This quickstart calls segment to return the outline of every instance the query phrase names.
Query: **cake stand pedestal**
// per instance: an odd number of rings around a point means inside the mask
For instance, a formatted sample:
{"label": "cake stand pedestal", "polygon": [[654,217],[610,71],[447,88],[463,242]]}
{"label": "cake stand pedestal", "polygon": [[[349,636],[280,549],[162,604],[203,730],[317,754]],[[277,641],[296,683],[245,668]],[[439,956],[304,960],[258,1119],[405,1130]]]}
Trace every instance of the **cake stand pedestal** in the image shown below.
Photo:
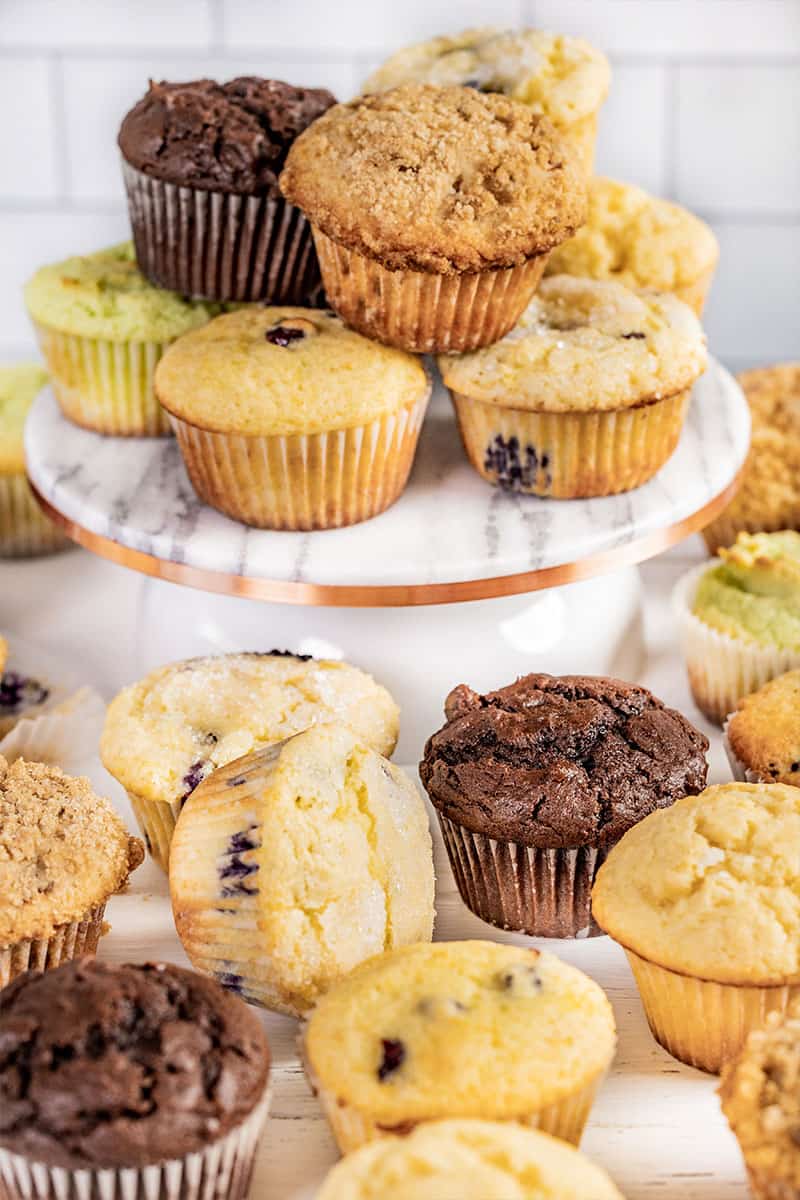
{"label": "cake stand pedestal", "polygon": [[51,393],[40,395],[26,426],[26,457],[32,486],[47,513],[82,546],[145,574],[136,635],[140,670],[194,654],[242,649],[281,649],[344,658],[370,671],[394,693],[403,711],[399,761],[417,761],[426,736],[441,723],[443,696],[459,681],[485,691],[530,670],[637,676],[642,650],[637,563],[665,549],[710,522],[731,497],[749,445],[749,412],[740,388],[720,365],[714,361],[697,385],[679,449],[654,480],[632,493],[589,501],[553,501],[515,495],[489,487],[466,463],[447,396],[439,385],[435,391],[408,489],[394,507],[371,521],[347,529],[304,534],[251,530],[202,505],[192,490],[173,439],[109,439],[78,428],[63,418]]}

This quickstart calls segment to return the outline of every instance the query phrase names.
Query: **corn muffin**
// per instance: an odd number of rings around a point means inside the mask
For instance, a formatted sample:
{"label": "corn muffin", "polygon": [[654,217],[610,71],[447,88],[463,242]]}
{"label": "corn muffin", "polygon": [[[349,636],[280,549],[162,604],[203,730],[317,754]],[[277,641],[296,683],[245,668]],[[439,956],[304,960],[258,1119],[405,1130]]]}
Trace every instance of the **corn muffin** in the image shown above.
{"label": "corn muffin", "polygon": [[800,991],[800,872],[797,849],[800,839],[800,789],[777,784],[732,783],[713,787],[648,816],[625,834],[599,871],[592,895],[594,918],[626,950],[654,1036],[676,1059],[714,1073],[739,1049],[748,1031],[763,1021],[769,1011],[782,1010]]}
{"label": "corn muffin", "polygon": [[65,548],[70,543],[45,516],[32,494],[26,477],[23,437],[25,422],[32,403],[47,381],[47,372],[37,364],[20,364],[12,366],[0,366],[0,557],[28,557],[50,553]]}
{"label": "corn muffin", "polygon": [[585,218],[586,182],[574,154],[547,119],[508,97],[461,88],[411,84],[335,106],[295,141],[280,181],[284,194],[305,212],[313,228],[327,300],[348,323],[368,336],[415,352],[464,351],[495,342],[513,326],[540,281],[549,250],[572,234]]}
{"label": "corn muffin", "polygon": [[87,779],[66,777],[59,769],[18,759],[11,767],[0,755],[0,988],[24,970],[52,968],[71,958],[94,953],[103,930],[104,908],[109,897],[126,886],[129,875],[143,861],[144,849],[139,839],[130,837],[108,801],[95,795]]}
{"label": "corn muffin", "polygon": [[317,727],[220,768],[193,792],[178,819],[169,859],[170,888],[177,931],[191,962],[252,1002],[296,1016],[308,1011],[326,990],[368,956],[409,943],[431,940],[433,924],[434,876],[431,838],[424,804],[412,781],[348,728],[334,724]]}
{"label": "corn muffin", "polygon": [[676,447],[688,408],[691,386],[706,367],[705,338],[697,318],[687,306],[668,293],[636,292],[619,283],[560,275],[547,278],[513,330],[497,344],[469,354],[441,356],[439,363],[445,384],[450,389],[467,455],[475,469],[490,483],[515,492],[561,498],[604,496],[640,487],[662,467]]}
{"label": "corn muffin", "polygon": [[105,766],[127,791],[151,853],[166,870],[174,824],[185,800],[208,774],[234,760],[320,723],[339,722],[350,727],[377,752],[388,757],[394,750],[399,732],[399,711],[391,695],[364,672],[344,662],[274,651],[267,653],[241,653],[193,659],[158,668],[141,681],[124,689],[109,705],[99,753]]}
{"label": "corn muffin", "polygon": [[624,1200],[606,1173],[566,1143],[538,1131],[509,1123],[465,1119],[431,1122],[417,1127],[404,1139],[384,1139],[365,1145],[332,1168],[317,1196],[317,1200],[497,1200]]}
{"label": "corn muffin", "polygon": [[743,389],[749,405],[752,425],[751,445],[738,491],[728,507],[702,532],[711,554],[734,542],[740,532],[773,532],[785,529],[800,530],[800,362],[742,372],[737,378]]}
{"label": "corn muffin", "polygon": [[104,434],[153,436],[170,432],[167,420],[155,398],[153,388],[154,368],[169,342],[206,322],[221,310],[151,285],[137,267],[131,243],[125,243],[87,255],[77,256],[40,268],[24,287],[25,302],[51,376],[51,384],[64,414],[77,424]]}
{"label": "corn muffin", "polygon": [[486,26],[436,38],[397,51],[366,80],[363,92],[383,91],[410,82],[471,87],[481,92],[499,92],[521,102],[549,118],[560,134],[574,146],[584,170],[590,175],[593,164],[598,115],[609,89],[611,73],[607,58],[585,40],[534,29],[511,31]]}
{"label": "corn muffin", "polygon": [[692,694],[699,708],[711,720],[721,725],[742,698],[788,670],[800,668],[800,532],[782,531],[773,533],[740,534],[733,546],[720,550],[718,559],[689,572],[676,584],[673,604]]}
{"label": "corn muffin", "polygon": [[725,746],[734,775],[742,781],[771,783],[777,782],[795,786],[800,785],[800,669],[776,677],[754,693],[743,698],[725,724]]}
{"label": "corn muffin", "polygon": [[597,176],[589,181],[589,204],[586,224],[568,241],[555,249],[548,260],[546,274],[564,274],[617,281],[629,287],[671,292],[701,315],[719,256],[718,244],[710,226],[681,206],[652,196],[639,187]]}
{"label": "corn muffin", "polygon": [[158,398],[169,413],[192,485],[202,500],[236,520],[263,528],[297,530],[332,528],[366,520],[385,510],[400,496],[408,478],[430,392],[430,381],[419,358],[378,344],[349,329],[332,313],[309,308],[253,308],[217,318],[207,326],[179,340],[158,364],[155,387]]}
{"label": "corn muffin", "polygon": [[304,1045],[305,1064],[342,1152],[347,1153],[363,1143],[392,1134],[407,1134],[421,1123],[444,1118],[482,1118],[526,1124],[578,1144],[595,1094],[614,1055],[615,1025],[610,1005],[601,989],[580,971],[541,951],[480,941],[412,945],[368,960],[335,986],[318,1003],[306,1026]]}

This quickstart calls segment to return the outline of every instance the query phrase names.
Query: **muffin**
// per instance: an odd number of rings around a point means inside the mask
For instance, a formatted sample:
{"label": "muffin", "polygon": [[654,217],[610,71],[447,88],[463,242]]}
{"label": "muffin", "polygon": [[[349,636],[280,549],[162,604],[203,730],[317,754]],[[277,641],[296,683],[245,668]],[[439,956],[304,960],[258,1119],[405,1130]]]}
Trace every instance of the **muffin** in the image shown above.
{"label": "muffin", "polygon": [[155,436],[169,432],[168,422],[152,392],[155,365],[170,341],[208,321],[220,308],[190,301],[179,295],[151,286],[138,269],[130,242],[40,268],[24,287],[25,302],[51,375],[52,388],[65,416],[80,426],[105,434]]}
{"label": "muffin", "polygon": [[151,854],[166,871],[174,826],[185,800],[208,774],[238,758],[278,742],[318,723],[338,722],[348,726],[379,754],[389,756],[394,750],[399,732],[399,711],[391,695],[364,672],[346,663],[275,651],[268,653],[240,653],[193,659],[158,668],[141,681],[122,690],[109,705],[99,753],[106,768],[126,790]]}
{"label": "muffin", "polygon": [[652,196],[641,188],[598,176],[589,181],[589,204],[586,224],[569,240],[554,250],[547,264],[546,274],[564,274],[619,282],[629,287],[671,292],[701,315],[719,256],[718,243],[710,227],[683,207]]}
{"label": "muffin", "polygon": [[445,356],[438,360],[445,384],[450,389],[467,455],[475,468],[489,483],[517,492],[559,498],[597,497],[623,492],[644,484],[665,464],[677,445],[689,404],[691,387],[706,367],[705,337],[694,312],[670,294],[631,290],[619,283],[557,275],[545,280],[516,327],[495,345],[463,356]]}
{"label": "muffin", "polygon": [[452,690],[445,703],[446,724],[427,741],[419,773],[436,812],[460,895],[471,911],[490,924],[540,937],[581,937],[601,932],[591,920],[590,891],[597,871],[608,851],[630,827],[650,813],[706,786],[708,739],[646,689],[612,679],[531,674],[489,695],[479,695],[464,684]]}
{"label": "muffin", "polygon": [[178,819],[169,860],[170,889],[177,932],[192,963],[253,1003],[296,1016],[308,1011],[324,991],[369,955],[414,942],[431,940],[433,924],[434,877],[431,838],[423,801],[409,779],[350,730],[333,724],[315,727],[273,747],[255,752],[215,772],[193,792]]}
{"label": "muffin", "polygon": [[172,965],[113,965],[84,959],[44,975],[23,975],[0,995],[0,1185],[7,1200],[62,1200],[66,1197],[101,1197],[105,1200],[129,1200],[133,1197],[179,1197],[183,1200],[243,1200],[247,1193],[258,1139],[266,1117],[269,1049],[258,1017],[208,979]]}
{"label": "muffin", "polygon": [[410,1134],[419,1123],[446,1118],[482,1118],[528,1125],[578,1145],[591,1104],[615,1052],[615,1027],[611,1008],[602,990],[580,971],[541,951],[481,941],[413,945],[367,961],[325,995],[311,1014],[303,1039],[306,1067],[343,1154],[379,1137]]}
{"label": "muffin", "polygon": [[430,392],[430,381],[419,359],[379,345],[346,328],[332,313],[312,309],[271,307],[241,311],[224,316],[174,344],[156,371],[156,396],[169,413],[193,488],[202,500],[234,519],[260,528],[300,530],[335,528],[366,520],[385,510],[400,496],[408,478]]}
{"label": "muffin", "polygon": [[764,1028],[751,1032],[739,1054],[724,1067],[720,1087],[722,1109],[740,1145],[749,1178],[751,1192],[755,1200],[798,1200],[800,1193],[800,1018],[796,1002],[785,1015],[770,1014]]}
{"label": "muffin", "polygon": [[590,175],[593,163],[599,110],[607,95],[611,74],[607,57],[584,40],[533,29],[510,31],[484,27],[435,38],[399,51],[370,76],[362,91],[379,92],[410,82],[466,86],[482,92],[499,92],[531,107],[533,111],[548,117],[561,135],[572,144],[585,171]]}
{"label": "muffin", "polygon": [[411,84],[335,106],[294,143],[280,181],[284,195],[304,211],[312,224],[327,300],[350,325],[369,337],[415,352],[466,351],[497,341],[514,325],[540,280],[549,251],[572,234],[585,218],[586,182],[573,152],[546,119],[514,100],[465,88]]}
{"label": "muffin", "polygon": [[606,1173],[564,1142],[537,1131],[508,1123],[464,1119],[433,1122],[416,1127],[406,1139],[386,1138],[366,1145],[334,1166],[317,1195],[318,1200],[432,1200],[440,1196],[466,1200],[624,1200]]}
{"label": "muffin", "polygon": [[800,666],[800,534],[792,530],[773,533],[740,534],[732,547],[720,550],[718,558],[687,573],[674,588],[673,605],[693,697],[700,710],[711,720],[721,725],[740,700],[777,676]]}
{"label": "muffin", "polygon": [[737,377],[749,404],[752,426],[751,444],[738,491],[729,505],[702,533],[711,553],[716,553],[720,547],[732,544],[740,532],[772,532],[788,529],[800,530],[800,362],[744,372]]}
{"label": "muffin", "polygon": [[20,759],[10,766],[0,755],[0,988],[17,975],[30,969],[45,970],[82,954],[93,954],[103,931],[104,909],[110,896],[126,887],[130,873],[140,865],[144,854],[140,840],[130,837],[108,801],[95,795],[87,779],[66,777],[59,769]]}
{"label": "muffin", "polygon": [[186,296],[222,301],[260,301],[268,303],[306,303],[319,289],[319,269],[307,222],[301,212],[283,200],[277,182],[288,152],[296,136],[336,101],[331,92],[255,77],[240,77],[221,84],[205,79],[183,83],[151,82],[148,92],[123,119],[118,139],[137,258],[144,274],[158,287],[173,289]]}
{"label": "muffin", "polygon": [[752,694],[743,698],[726,722],[724,742],[734,776],[741,781],[770,783],[775,782],[796,786],[800,785],[800,669],[777,677]]}
{"label": "muffin", "polygon": [[713,1073],[739,1049],[749,1030],[762,1023],[770,1011],[783,1011],[800,990],[800,879],[797,850],[800,839],[800,789],[778,785],[734,783],[713,787],[648,816],[626,833],[599,871],[592,895],[594,918],[627,952],[653,1035],[676,1059]]}
{"label": "muffin", "polygon": [[62,549],[71,544],[45,516],[32,494],[26,475],[23,439],[24,424],[32,403],[47,380],[47,373],[37,364],[19,364],[12,366],[0,366],[0,558],[30,557]]}

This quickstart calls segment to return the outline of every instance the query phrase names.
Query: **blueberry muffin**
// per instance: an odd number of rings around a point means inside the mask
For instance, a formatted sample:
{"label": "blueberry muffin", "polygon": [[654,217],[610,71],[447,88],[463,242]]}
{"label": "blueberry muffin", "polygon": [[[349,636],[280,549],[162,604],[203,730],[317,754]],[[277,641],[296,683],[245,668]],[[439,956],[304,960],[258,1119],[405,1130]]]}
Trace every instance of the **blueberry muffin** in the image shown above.
{"label": "blueberry muffin", "polygon": [[30,557],[63,549],[70,543],[45,516],[32,493],[26,476],[23,436],[26,418],[33,402],[47,381],[47,373],[40,365],[31,363],[0,367],[0,558]]}
{"label": "blueberry muffin", "polygon": [[118,137],[137,258],[144,274],[158,287],[176,290],[183,295],[211,300],[303,304],[319,289],[319,270],[307,222],[299,211],[282,199],[277,182],[288,152],[298,134],[336,101],[330,92],[257,77],[239,77],[221,84],[208,79],[176,83],[151,81],[146,95],[125,115]]}
{"label": "blueberry muffin", "polygon": [[467,88],[411,84],[335,106],[295,141],[280,182],[284,195],[304,211],[313,228],[327,299],[345,321],[369,337],[415,352],[464,351],[494,342],[513,326],[540,281],[548,252],[583,223],[586,204],[586,181],[572,151],[547,119],[507,96],[483,94]]}
{"label": "blueberry muffin", "polygon": [[725,747],[735,777],[741,781],[770,783],[777,782],[800,787],[800,670],[794,670],[773,679],[757,691],[743,698],[725,723]]}
{"label": "blueberry muffin", "polygon": [[109,705],[100,750],[103,764],[126,789],[152,855],[166,869],[174,824],[185,801],[205,777],[239,757],[280,741],[315,724],[337,721],[351,727],[380,754],[391,755],[397,742],[399,711],[390,694],[367,674],[346,663],[275,651],[268,653],[242,653],[193,659],[158,668],[139,682],[124,689]]}

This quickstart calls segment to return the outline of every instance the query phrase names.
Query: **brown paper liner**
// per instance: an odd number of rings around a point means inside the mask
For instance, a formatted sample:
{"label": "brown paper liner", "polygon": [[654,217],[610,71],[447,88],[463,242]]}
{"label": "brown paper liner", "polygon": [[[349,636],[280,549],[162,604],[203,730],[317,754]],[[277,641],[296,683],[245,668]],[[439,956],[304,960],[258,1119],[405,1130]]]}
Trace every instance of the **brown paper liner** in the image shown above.
{"label": "brown paper liner", "polygon": [[719,548],[733,546],[740,532],[755,533],[766,533],[779,532],[786,529],[800,529],[800,509],[792,513],[784,513],[771,520],[763,518],[747,518],[740,515],[734,517],[726,510],[706,527],[702,532],[707,548],[712,555],[716,554]]}
{"label": "brown paper liner", "polygon": [[765,1172],[751,1167],[746,1164],[749,1183],[753,1200],[800,1200],[800,1189],[789,1182],[772,1178]]}
{"label": "brown paper liner", "polygon": [[74,544],[50,522],[34,498],[24,472],[6,474],[0,474],[0,558],[26,558],[49,554],[65,549]]}
{"label": "brown paper liner", "polygon": [[591,918],[591,889],[597,871],[605,859],[608,850],[589,846],[569,849],[539,849],[521,844],[497,840],[469,830],[436,812],[455,879],[463,901],[476,916],[497,927],[540,937],[573,938],[597,936],[604,933]]}
{"label": "brown paper liner", "polygon": [[390,506],[402,493],[410,472],[428,399],[427,393],[421,400],[385,415],[368,424],[344,430],[315,434],[249,436],[208,431],[174,416],[171,420],[192,486],[202,500],[233,519],[255,527],[280,530],[330,529],[350,525],[372,518]]}
{"label": "brown paper liner", "polygon": [[464,352],[497,342],[514,326],[540,283],[548,255],[538,255],[515,267],[465,274],[447,275],[407,270],[390,271],[374,260],[341,246],[315,226],[313,230],[327,301],[350,326],[368,337],[415,353]]}
{"label": "brown paper liner", "polygon": [[137,260],[141,270],[153,284],[194,298],[221,301],[259,301],[267,303],[306,304],[318,292],[320,281],[319,267],[308,222],[302,212],[281,197],[240,195],[175,185],[144,174],[123,160],[123,171]]}
{"label": "brown paper liner", "polygon": [[104,903],[91,909],[80,919],[57,927],[49,938],[22,940],[8,947],[0,947],[0,988],[5,987],[12,979],[28,970],[42,971],[53,969],[74,958],[95,954],[99,940],[103,934]]}
{"label": "brown paper liner", "polygon": [[645,484],[668,460],[678,444],[692,393],[688,389],[664,399],[630,408],[608,411],[550,413],[523,410],[473,399],[457,392],[451,394],[467,456],[478,473],[490,483],[520,493],[562,499],[600,497],[627,491]]}

